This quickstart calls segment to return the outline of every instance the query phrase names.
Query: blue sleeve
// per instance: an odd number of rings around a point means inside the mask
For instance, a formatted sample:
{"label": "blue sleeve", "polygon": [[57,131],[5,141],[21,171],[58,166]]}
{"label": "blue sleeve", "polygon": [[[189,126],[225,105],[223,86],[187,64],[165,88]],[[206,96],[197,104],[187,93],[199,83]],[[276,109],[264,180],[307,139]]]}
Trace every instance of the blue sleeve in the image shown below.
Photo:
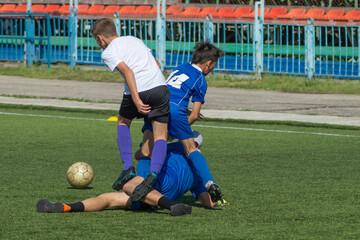
{"label": "blue sleeve", "polygon": [[198,79],[194,88],[194,93],[192,97],[192,102],[200,102],[203,104],[205,101],[205,96],[207,89],[207,83],[204,76],[200,75],[199,74],[199,79]]}

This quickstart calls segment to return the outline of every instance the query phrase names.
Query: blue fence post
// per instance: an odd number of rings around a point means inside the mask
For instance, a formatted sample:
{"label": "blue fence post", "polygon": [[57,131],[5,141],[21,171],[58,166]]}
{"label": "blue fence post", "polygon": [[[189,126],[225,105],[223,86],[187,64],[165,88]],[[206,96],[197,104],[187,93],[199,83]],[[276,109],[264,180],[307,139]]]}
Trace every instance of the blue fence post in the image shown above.
{"label": "blue fence post", "polygon": [[358,40],[357,38],[358,42],[358,74],[360,77],[360,25],[358,28]]}
{"label": "blue fence post", "polygon": [[25,40],[25,46],[26,56],[25,54],[27,64],[28,66],[32,66],[34,61],[35,53],[35,45],[34,41],[35,35],[35,22],[32,14],[31,7],[31,0],[27,0],[27,15],[25,19],[25,35],[26,33]]}
{"label": "blue fence post", "polygon": [[[263,70],[263,36],[264,10],[264,0],[255,3],[255,19],[254,26],[253,47],[254,52],[253,50],[254,61],[253,65],[256,75],[256,79],[261,79],[261,74]],[[258,11],[258,10],[260,7],[260,15]]]}
{"label": "blue fence post", "polygon": [[312,79],[313,76],[315,72],[315,29],[313,23],[314,23],[314,19],[310,18],[308,20],[308,25],[306,25],[305,48],[305,53],[306,69],[306,73],[309,80]]}
{"label": "blue fence post", "polygon": [[156,56],[161,66],[161,70],[163,71],[166,63],[166,33],[165,12],[165,4],[166,0],[157,0],[157,9],[156,30]]}
{"label": "blue fence post", "polygon": [[121,26],[119,16],[119,12],[115,12],[114,15],[114,22],[116,29],[118,37],[122,36],[121,35]]}
{"label": "blue fence post", "polygon": [[75,68],[76,64],[77,56],[77,16],[78,0],[70,0],[70,7],[69,26],[69,50],[70,64],[71,68]]}
{"label": "blue fence post", "polygon": [[212,43],[214,42],[214,25],[212,21],[212,15],[210,14],[209,13],[206,17],[207,22],[206,23],[206,41],[210,41],[208,42]]}

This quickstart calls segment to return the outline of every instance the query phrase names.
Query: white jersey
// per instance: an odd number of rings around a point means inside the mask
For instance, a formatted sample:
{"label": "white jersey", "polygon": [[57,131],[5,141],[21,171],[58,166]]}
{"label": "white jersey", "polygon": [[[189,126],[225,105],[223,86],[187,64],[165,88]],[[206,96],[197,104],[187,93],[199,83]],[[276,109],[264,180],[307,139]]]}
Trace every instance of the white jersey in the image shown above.
{"label": "white jersey", "polygon": [[[166,85],[165,79],[152,54],[150,49],[139,39],[131,36],[126,36],[122,37],[119,37],[113,40],[101,54],[102,59],[110,69],[110,70],[114,72],[118,71],[116,67],[122,62],[123,62],[132,70],[134,74],[138,92],[143,92],[154,88],[159,86]],[[125,88],[124,95],[130,95],[131,93],[127,84],[125,80]]]}

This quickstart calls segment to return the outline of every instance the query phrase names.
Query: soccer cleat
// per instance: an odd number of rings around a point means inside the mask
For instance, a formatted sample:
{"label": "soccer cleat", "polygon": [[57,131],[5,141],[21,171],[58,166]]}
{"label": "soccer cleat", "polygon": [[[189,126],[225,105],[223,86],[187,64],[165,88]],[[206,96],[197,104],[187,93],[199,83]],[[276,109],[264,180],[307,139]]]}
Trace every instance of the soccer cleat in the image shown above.
{"label": "soccer cleat", "polygon": [[124,184],[136,176],[136,172],[134,167],[132,165],[129,169],[125,170],[124,169],[118,178],[114,183],[112,187],[115,190],[119,191],[123,188]]}
{"label": "soccer cleat", "polygon": [[62,213],[64,210],[64,205],[61,203],[55,202],[51,202],[45,199],[41,199],[43,200],[39,200],[36,206],[37,207],[37,211],[43,213]]}
{"label": "soccer cleat", "polygon": [[187,214],[191,214],[192,210],[192,207],[188,205],[182,203],[178,203],[171,206],[170,205],[170,210],[169,215],[174,216],[181,216]]}
{"label": "soccer cleat", "polygon": [[228,202],[224,199],[221,197],[221,199],[217,201],[217,206],[227,206],[228,204]]}
{"label": "soccer cleat", "polygon": [[134,202],[139,200],[145,196],[152,188],[155,184],[156,183],[157,175],[155,172],[151,172],[143,181],[142,183],[137,186],[134,190],[131,195],[131,200]]}
{"label": "soccer cleat", "polygon": [[207,191],[210,195],[212,202],[216,202],[220,200],[222,198],[222,194],[220,190],[220,189],[217,184],[216,184],[212,181],[208,181],[205,186],[207,190]]}

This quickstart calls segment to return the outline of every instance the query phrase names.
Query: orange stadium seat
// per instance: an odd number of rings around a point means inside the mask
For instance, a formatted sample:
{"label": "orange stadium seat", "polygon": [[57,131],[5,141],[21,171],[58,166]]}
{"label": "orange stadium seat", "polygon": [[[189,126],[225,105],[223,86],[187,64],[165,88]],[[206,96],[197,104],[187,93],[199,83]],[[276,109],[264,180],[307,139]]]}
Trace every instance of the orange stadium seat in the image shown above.
{"label": "orange stadium seat", "polygon": [[135,6],[131,5],[128,5],[121,7],[119,11],[118,10],[119,14],[133,14],[136,8]]}
{"label": "orange stadium seat", "polygon": [[213,14],[213,17],[228,17],[229,13],[230,15],[233,14],[235,12],[235,8],[233,7],[222,7],[224,8],[220,8],[219,11]]}
{"label": "orange stadium seat", "polygon": [[45,5],[41,4],[34,4],[36,5],[32,5],[31,9],[34,13],[38,13],[42,11],[44,8],[45,10]]}
{"label": "orange stadium seat", "polygon": [[352,10],[348,12],[347,12],[344,17],[347,20],[360,20],[360,10]]}
{"label": "orange stadium seat", "polygon": [[81,4],[82,5],[78,5],[78,14],[84,14],[88,13],[89,7],[89,5],[85,5]]}
{"label": "orange stadium seat", "polygon": [[323,9],[310,9],[305,15],[301,15],[296,18],[301,19],[307,19],[312,18],[316,20],[318,19],[322,19],[320,18],[325,15],[325,10]]}
{"label": "orange stadium seat", "polygon": [[50,14],[55,12],[59,10],[60,9],[60,5],[49,5],[47,6],[38,12],[45,13],[50,13]]}
{"label": "orange stadium seat", "polygon": [[138,6],[134,12],[134,14],[150,14],[151,6]]}
{"label": "orange stadium seat", "polygon": [[329,10],[326,14],[318,18],[318,19],[327,20],[337,20],[338,18],[342,18],[344,15],[344,10]]}
{"label": "orange stadium seat", "polygon": [[171,5],[170,7],[166,9],[166,15],[173,15],[175,13],[180,12],[184,9],[180,6],[178,5]]}
{"label": "orange stadium seat", "polygon": [[251,7],[240,7],[236,9],[234,13],[228,15],[227,17],[238,18],[240,18],[247,14],[248,14],[252,11]]}
{"label": "orange stadium seat", "polygon": [[284,7],[274,7],[276,8],[272,8],[270,12],[266,14],[264,14],[264,18],[273,19],[278,18],[280,16],[284,15],[288,13],[288,9]]}
{"label": "orange stadium seat", "polygon": [[26,4],[23,4],[19,5],[13,10],[10,12],[22,12],[20,13],[26,12],[27,8],[27,5]]}
{"label": "orange stadium seat", "polygon": [[113,14],[120,9],[120,6],[116,5],[110,5],[106,7],[103,13],[106,14]]}
{"label": "orange stadium seat", "polygon": [[200,7],[190,7],[186,8],[183,12],[176,12],[172,15],[183,16],[199,16],[200,11],[201,11]]}
{"label": "orange stadium seat", "polygon": [[[255,16],[255,10],[249,13],[244,15],[243,17],[254,18]],[[264,16],[270,12],[270,9],[265,7],[264,10]],[[258,14],[260,15],[260,7],[258,10]]]}
{"label": "orange stadium seat", "polygon": [[198,16],[205,17],[209,14],[211,14],[213,17],[213,14],[216,14],[218,10],[217,9],[216,7],[207,7],[202,10],[201,11]]}
{"label": "orange stadium seat", "polygon": [[[69,15],[70,13],[70,6],[68,5],[64,5],[62,6],[61,6],[58,12],[61,14],[65,15]],[[80,4],[78,6],[78,14],[86,13],[87,9],[88,11],[89,5],[86,5]]]}
{"label": "orange stadium seat", "polygon": [[0,12],[10,12],[16,8],[16,5],[14,4],[5,4],[1,7]]}
{"label": "orange stadium seat", "polygon": [[[149,14],[157,14],[157,6],[153,6],[151,10],[150,9]],[[161,7],[160,8],[161,10]],[[166,10],[166,7],[165,8]]]}
{"label": "orange stadium seat", "polygon": [[291,9],[290,12],[284,15],[278,17],[278,18],[289,19],[299,19],[299,17],[306,14],[306,10],[302,8],[294,8],[296,9]]}
{"label": "orange stadium seat", "polygon": [[104,14],[104,9],[105,9],[104,5],[94,5],[90,7],[87,11],[88,14]]}

